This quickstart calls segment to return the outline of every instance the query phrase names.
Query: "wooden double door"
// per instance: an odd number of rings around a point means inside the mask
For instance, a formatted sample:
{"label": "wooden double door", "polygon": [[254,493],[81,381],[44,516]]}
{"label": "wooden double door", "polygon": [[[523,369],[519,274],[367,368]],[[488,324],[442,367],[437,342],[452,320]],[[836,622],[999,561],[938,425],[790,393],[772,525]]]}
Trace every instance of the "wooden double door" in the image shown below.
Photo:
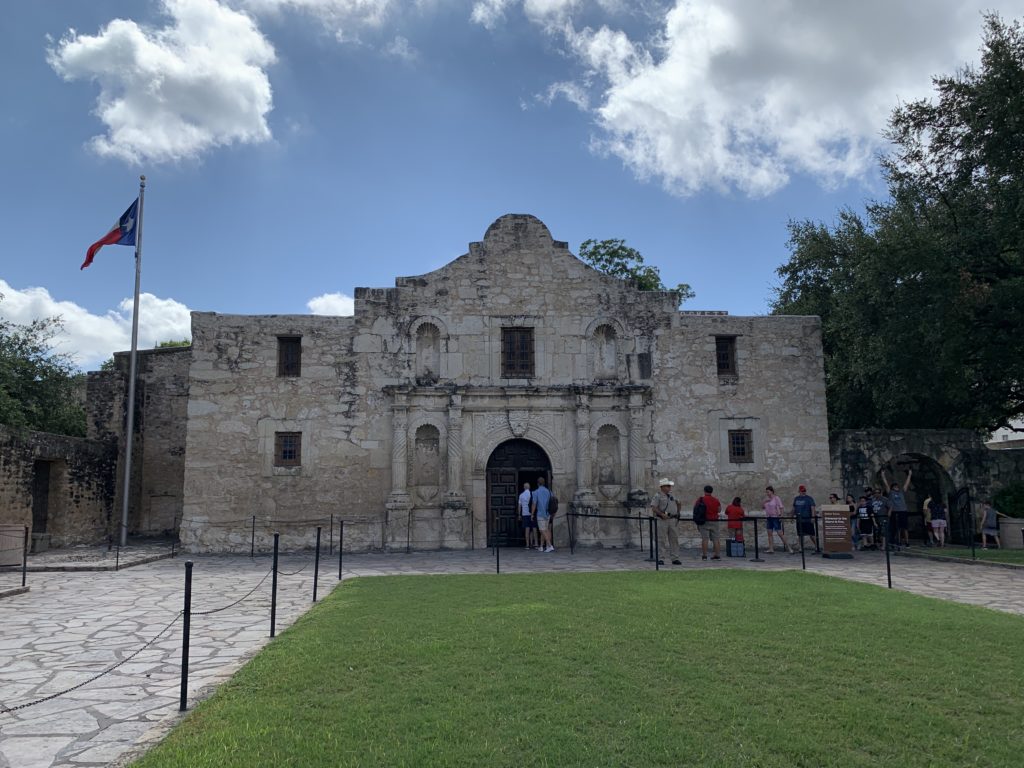
{"label": "wooden double door", "polygon": [[545,452],[533,442],[521,438],[500,444],[491,455],[487,467],[488,545],[524,546],[525,540],[518,507],[518,496],[522,491],[524,483],[529,482],[531,489],[537,488],[537,478],[544,477],[549,489],[551,484],[551,464]]}

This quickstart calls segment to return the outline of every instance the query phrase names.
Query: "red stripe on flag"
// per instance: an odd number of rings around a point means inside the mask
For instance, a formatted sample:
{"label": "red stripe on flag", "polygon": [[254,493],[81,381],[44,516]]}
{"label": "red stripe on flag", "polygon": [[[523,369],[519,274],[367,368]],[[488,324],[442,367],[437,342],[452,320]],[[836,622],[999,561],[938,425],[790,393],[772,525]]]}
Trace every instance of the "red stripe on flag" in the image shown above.
{"label": "red stripe on flag", "polygon": [[116,243],[122,236],[119,223],[114,226],[112,230],[99,240],[94,243],[88,248],[85,260],[79,269],[83,269],[89,266],[93,261],[96,254],[103,246]]}

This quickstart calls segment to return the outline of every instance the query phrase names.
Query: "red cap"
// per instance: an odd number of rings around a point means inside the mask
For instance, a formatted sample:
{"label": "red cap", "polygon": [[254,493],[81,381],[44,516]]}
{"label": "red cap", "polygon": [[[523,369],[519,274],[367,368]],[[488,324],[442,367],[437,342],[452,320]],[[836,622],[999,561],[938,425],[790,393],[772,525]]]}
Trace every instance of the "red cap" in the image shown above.
{"label": "red cap", "polygon": [[803,493],[807,490],[805,485],[800,485],[798,489],[800,491],[799,492]]}

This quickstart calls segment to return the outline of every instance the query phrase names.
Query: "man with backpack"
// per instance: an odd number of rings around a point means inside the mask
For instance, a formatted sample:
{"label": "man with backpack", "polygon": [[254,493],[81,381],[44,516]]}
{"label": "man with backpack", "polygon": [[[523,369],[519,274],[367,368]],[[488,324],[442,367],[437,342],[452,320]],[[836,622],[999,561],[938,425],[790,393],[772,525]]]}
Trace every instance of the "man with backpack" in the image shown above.
{"label": "man with backpack", "polygon": [[701,537],[702,560],[708,560],[708,543],[710,538],[714,539],[712,560],[720,560],[721,533],[719,515],[721,508],[721,502],[713,495],[713,487],[707,484],[704,488],[704,495],[697,499],[693,508],[693,519]]}
{"label": "man with backpack", "polygon": [[545,485],[545,479],[542,475],[537,477],[537,489],[533,492],[532,507],[532,513],[536,519],[541,541],[541,552],[550,553],[556,551],[552,543],[550,525],[550,506],[552,495]]}

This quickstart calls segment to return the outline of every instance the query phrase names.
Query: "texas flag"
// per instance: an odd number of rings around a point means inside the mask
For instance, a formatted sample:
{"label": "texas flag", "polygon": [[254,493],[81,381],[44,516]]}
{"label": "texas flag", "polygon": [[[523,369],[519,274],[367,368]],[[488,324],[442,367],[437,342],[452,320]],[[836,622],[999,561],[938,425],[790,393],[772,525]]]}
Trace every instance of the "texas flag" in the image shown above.
{"label": "texas flag", "polygon": [[119,220],[109,232],[90,246],[87,251],[86,258],[80,269],[88,267],[93,261],[95,255],[103,246],[112,244],[123,245],[136,245],[136,229],[139,200],[137,198],[124,213]]}

